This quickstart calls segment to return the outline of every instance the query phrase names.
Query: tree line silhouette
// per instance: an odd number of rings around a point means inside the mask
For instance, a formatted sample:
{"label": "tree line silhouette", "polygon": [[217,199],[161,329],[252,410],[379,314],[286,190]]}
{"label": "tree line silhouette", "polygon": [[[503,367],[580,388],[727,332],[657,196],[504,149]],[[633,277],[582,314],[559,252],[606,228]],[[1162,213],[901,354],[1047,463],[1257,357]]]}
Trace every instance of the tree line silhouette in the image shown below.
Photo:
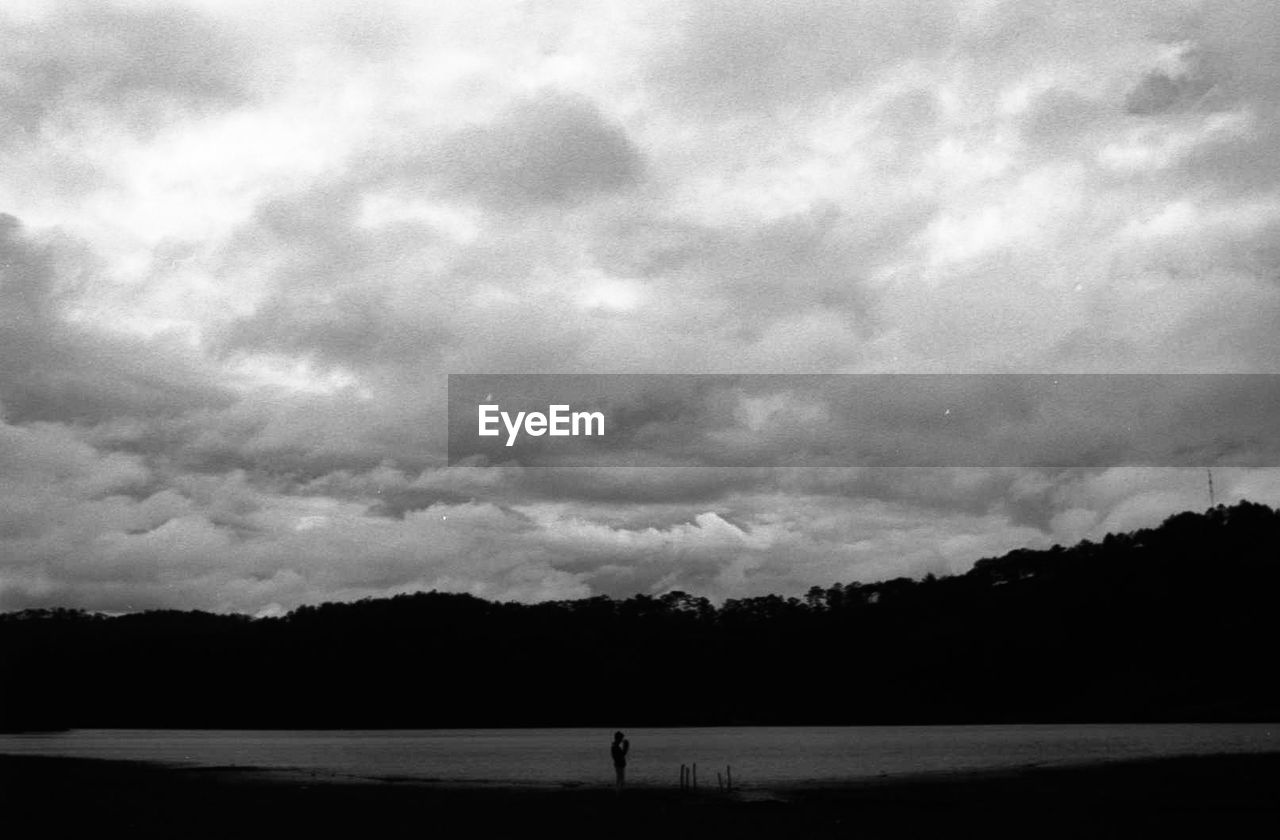
{"label": "tree line silhouette", "polygon": [[963,723],[1059,721],[1273,720],[1280,716],[1275,602],[1280,581],[1280,511],[1244,502],[1170,517],[1158,527],[1047,550],[1021,550],[979,562],[965,575],[814,587],[803,597],[764,596],[729,600],[720,605],[683,592],[525,604],[492,602],[468,595],[433,592],[299,608],[279,618],[157,610],[110,617],[65,608],[0,614],[0,728],[81,727],[376,728],[481,726]]}

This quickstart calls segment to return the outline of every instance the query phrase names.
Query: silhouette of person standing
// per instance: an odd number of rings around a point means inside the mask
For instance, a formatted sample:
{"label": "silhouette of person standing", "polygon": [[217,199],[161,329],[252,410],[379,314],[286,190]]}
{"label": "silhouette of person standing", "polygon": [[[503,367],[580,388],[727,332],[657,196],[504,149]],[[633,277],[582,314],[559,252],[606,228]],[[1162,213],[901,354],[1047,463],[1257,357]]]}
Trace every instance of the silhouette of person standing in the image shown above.
{"label": "silhouette of person standing", "polygon": [[616,792],[621,792],[625,779],[626,757],[629,750],[629,742],[621,731],[615,731],[611,749],[611,753],[616,775]]}

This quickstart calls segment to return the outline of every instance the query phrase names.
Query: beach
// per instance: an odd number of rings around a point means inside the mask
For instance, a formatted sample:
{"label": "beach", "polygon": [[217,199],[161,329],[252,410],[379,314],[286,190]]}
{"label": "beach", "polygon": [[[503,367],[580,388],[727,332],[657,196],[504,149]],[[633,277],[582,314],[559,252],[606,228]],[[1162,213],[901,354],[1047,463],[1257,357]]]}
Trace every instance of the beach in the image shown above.
{"label": "beach", "polygon": [[0,755],[0,802],[5,824],[21,836],[111,832],[127,836],[261,836],[315,832],[383,836],[713,837],[892,837],[949,835],[1042,837],[1146,835],[1201,828],[1217,837],[1243,836],[1253,824],[1280,818],[1280,752],[893,776],[846,783],[796,784],[722,792],[713,785],[690,793],[663,786],[630,787],[617,796],[604,778],[599,785],[509,784],[476,785],[391,777],[355,778],[315,772],[231,767],[204,767],[57,757]]}

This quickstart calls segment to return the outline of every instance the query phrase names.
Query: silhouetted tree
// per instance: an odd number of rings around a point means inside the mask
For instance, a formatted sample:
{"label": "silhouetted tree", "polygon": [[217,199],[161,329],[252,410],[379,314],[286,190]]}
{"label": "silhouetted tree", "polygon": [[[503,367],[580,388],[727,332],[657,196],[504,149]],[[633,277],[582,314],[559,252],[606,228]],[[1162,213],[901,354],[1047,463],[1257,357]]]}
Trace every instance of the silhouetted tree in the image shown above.
{"label": "silhouetted tree", "polygon": [[488,602],[470,595],[433,592],[303,606],[278,619],[167,610],[109,617],[59,607],[0,614],[0,728],[80,726],[365,727],[763,723],[853,723],[1087,720],[1274,719],[1280,712],[1280,688],[1272,666],[1278,642],[1273,600],[1280,580],[1280,512],[1244,502],[1170,517],[1161,526],[1043,551],[1020,550],[978,561],[967,574],[811,587],[803,598],[769,595],[727,600],[720,607],[686,592],[526,604]]}

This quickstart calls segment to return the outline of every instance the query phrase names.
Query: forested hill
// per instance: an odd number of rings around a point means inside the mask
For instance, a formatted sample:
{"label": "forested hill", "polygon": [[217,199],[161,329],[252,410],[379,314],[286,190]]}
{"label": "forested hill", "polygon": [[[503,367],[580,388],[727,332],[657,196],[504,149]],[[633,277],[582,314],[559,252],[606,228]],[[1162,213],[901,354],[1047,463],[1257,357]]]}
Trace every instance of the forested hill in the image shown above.
{"label": "forested hill", "polygon": [[1280,511],[1245,502],[1171,517],[1159,527],[1043,551],[1024,550],[981,561],[966,575],[813,588],[803,598],[772,596],[727,601],[721,607],[683,593],[533,604],[492,603],[467,595],[432,593],[301,608],[280,619],[167,611],[108,617],[67,610],[30,611],[0,615],[0,727],[414,727],[526,725],[797,724],[1280,719],[1277,643],[1280,637]]}

